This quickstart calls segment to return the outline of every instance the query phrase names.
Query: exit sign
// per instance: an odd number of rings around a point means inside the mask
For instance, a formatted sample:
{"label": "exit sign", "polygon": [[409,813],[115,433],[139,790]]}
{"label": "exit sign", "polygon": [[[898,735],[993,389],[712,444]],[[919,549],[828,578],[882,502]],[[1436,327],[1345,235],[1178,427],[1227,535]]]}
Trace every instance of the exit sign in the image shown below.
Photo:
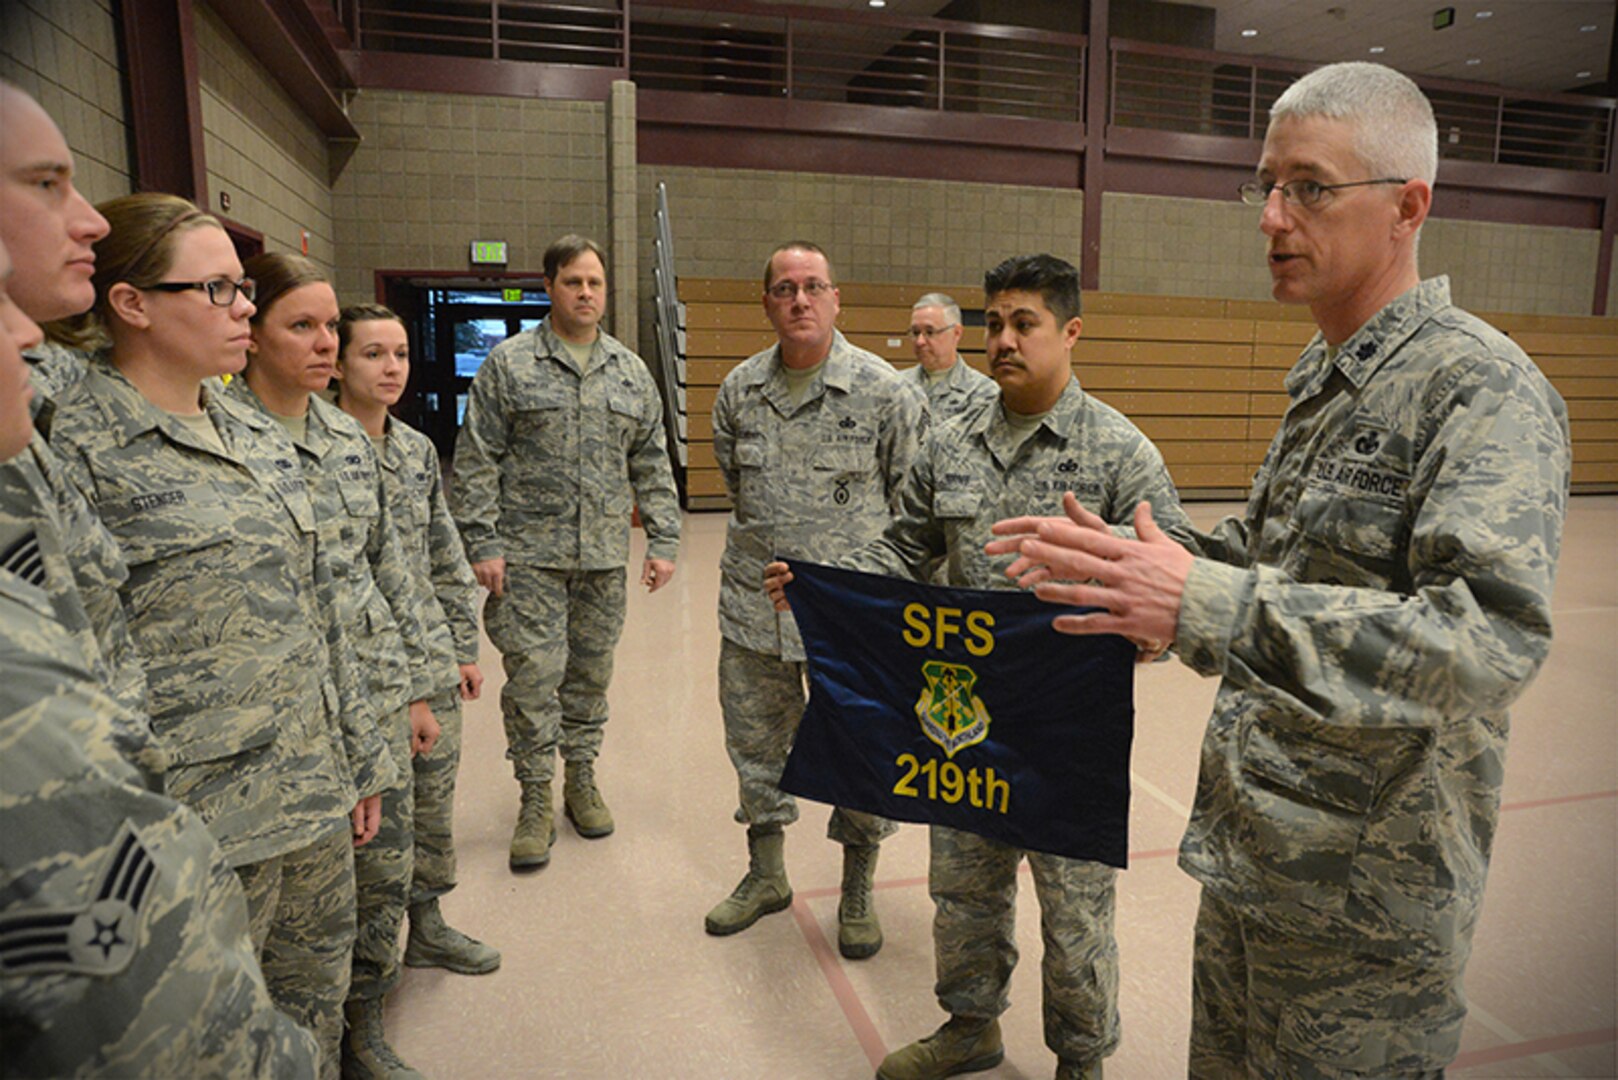
{"label": "exit sign", "polygon": [[510,303],[518,303],[522,302],[524,294],[524,290],[520,288],[502,288],[502,301]]}
{"label": "exit sign", "polygon": [[470,259],[473,264],[497,264],[504,265],[507,261],[507,243],[502,241],[472,241],[470,251]]}

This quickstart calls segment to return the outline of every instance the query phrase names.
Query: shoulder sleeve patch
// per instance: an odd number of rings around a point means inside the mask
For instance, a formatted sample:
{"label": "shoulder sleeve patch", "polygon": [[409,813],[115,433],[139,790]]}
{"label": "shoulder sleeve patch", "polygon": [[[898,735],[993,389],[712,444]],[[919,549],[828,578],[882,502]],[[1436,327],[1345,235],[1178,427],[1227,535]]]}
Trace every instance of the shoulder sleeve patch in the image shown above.
{"label": "shoulder sleeve patch", "polygon": [[106,864],[87,903],[71,908],[41,908],[0,914],[0,976],[32,975],[62,972],[106,977],[120,973],[129,965],[139,947],[141,924],[159,869],[132,823],[126,820],[111,844]]}

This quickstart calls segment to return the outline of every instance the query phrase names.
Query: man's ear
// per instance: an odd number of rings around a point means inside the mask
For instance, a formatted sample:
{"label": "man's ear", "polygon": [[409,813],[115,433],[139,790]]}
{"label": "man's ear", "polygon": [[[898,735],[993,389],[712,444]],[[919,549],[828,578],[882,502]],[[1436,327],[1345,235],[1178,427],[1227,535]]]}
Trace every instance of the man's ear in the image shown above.
{"label": "man's ear", "polygon": [[1433,193],[1431,185],[1426,180],[1414,179],[1406,182],[1399,192],[1398,209],[1399,217],[1395,229],[1395,235],[1402,239],[1415,233],[1425,221],[1430,211]]}
{"label": "man's ear", "polygon": [[1075,316],[1067,321],[1063,327],[1063,336],[1065,347],[1071,349],[1076,343],[1082,333],[1082,318]]}

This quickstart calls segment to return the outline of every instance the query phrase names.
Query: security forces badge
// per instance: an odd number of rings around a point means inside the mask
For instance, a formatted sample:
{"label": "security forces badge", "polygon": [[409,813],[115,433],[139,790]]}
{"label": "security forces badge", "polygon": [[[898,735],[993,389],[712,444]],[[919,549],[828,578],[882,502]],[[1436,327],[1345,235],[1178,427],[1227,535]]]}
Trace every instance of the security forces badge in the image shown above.
{"label": "security forces badge", "polygon": [[159,869],[132,824],[126,820],[120,829],[94,891],[94,898],[82,906],[35,909],[0,914],[0,976],[70,972],[104,977],[118,974],[130,964],[140,944],[141,926]]}
{"label": "security forces badge", "polygon": [[928,684],[920,693],[914,708],[924,734],[951,758],[957,751],[984,741],[988,733],[990,717],[982,700],[972,692],[978,677],[969,666],[941,661],[927,661],[921,667]]}

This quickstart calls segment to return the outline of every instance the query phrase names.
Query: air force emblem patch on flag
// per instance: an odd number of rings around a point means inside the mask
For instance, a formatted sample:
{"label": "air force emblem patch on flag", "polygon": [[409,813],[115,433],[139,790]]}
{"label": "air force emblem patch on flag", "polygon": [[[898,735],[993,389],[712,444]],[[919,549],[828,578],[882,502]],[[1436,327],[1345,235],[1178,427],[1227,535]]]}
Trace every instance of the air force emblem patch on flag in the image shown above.
{"label": "air force emblem patch on flag", "polygon": [[928,683],[916,703],[914,710],[926,735],[944,751],[947,757],[953,758],[957,750],[982,742],[987,737],[990,719],[982,700],[971,693],[977,677],[969,666],[928,660],[921,669]]}
{"label": "air force emblem patch on flag", "polygon": [[1050,627],[1060,610],[1022,591],[945,588],[794,561],[787,593],[808,657],[810,698],[781,782],[781,789],[812,799],[905,821],[935,823],[980,834],[1016,847],[1126,866],[1135,648],[1119,637],[1068,637]]}

